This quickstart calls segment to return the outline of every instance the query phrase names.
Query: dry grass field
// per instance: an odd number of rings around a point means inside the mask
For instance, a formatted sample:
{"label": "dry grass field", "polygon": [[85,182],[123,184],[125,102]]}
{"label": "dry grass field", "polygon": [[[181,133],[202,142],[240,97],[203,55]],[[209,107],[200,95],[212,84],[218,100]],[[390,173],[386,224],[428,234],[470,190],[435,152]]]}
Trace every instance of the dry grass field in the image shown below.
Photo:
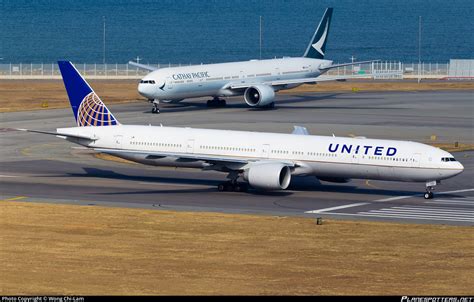
{"label": "dry grass field", "polygon": [[[65,108],[69,106],[67,95],[61,80],[0,80],[0,112],[5,112],[29,110],[41,110],[59,108]],[[407,91],[430,90],[469,89],[474,90],[474,83],[470,82],[449,82],[445,81],[421,83],[403,81],[403,82],[362,81],[360,80],[355,82],[325,82],[315,85],[303,85],[294,89],[283,91],[281,93],[315,92],[329,92],[338,91],[342,92],[365,91]],[[138,80],[91,80],[90,84],[98,94],[106,103],[129,102],[138,100],[145,101],[137,92]]]}
{"label": "dry grass field", "polygon": [[[66,108],[70,106],[65,88],[61,80],[0,80],[0,112],[6,112],[30,110],[42,110],[60,108]],[[129,102],[139,100],[145,100],[138,93],[137,88],[138,80],[90,80],[90,84],[99,96],[108,104],[112,103]]]}
{"label": "dry grass field", "polygon": [[0,201],[0,294],[43,295],[51,294],[90,295],[211,294],[286,294],[415,295],[473,295],[474,265],[474,233],[472,227],[325,220],[323,225],[317,225],[313,219],[284,217],[176,212],[149,210]]}

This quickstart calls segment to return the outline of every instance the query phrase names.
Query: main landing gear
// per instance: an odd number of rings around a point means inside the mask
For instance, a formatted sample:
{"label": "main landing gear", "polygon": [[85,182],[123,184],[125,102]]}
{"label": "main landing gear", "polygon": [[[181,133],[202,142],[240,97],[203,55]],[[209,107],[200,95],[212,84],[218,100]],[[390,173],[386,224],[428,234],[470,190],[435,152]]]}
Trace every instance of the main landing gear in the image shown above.
{"label": "main landing gear", "polygon": [[158,114],[160,113],[159,104],[159,100],[157,99],[149,99],[149,102],[152,103],[153,107],[152,108],[152,113],[154,114]]}
{"label": "main landing gear", "polygon": [[436,181],[426,182],[426,192],[424,194],[424,198],[427,199],[433,199],[434,197],[434,195],[432,191],[434,190],[434,187],[439,183]]}
{"label": "main landing gear", "polygon": [[240,183],[236,180],[240,177],[238,173],[233,171],[234,172],[230,172],[228,176],[226,177],[230,179],[230,180],[226,182],[220,183],[218,186],[218,190],[222,192],[225,191],[246,192],[248,189],[248,184],[246,183]]}
{"label": "main landing gear", "polygon": [[226,105],[226,101],[223,99],[217,98],[219,97],[215,97],[211,100],[207,100],[207,106],[210,107],[225,107]]}
{"label": "main landing gear", "polygon": [[267,109],[274,109],[275,107],[275,102],[271,102],[270,104],[260,107],[260,108]]}
{"label": "main landing gear", "polygon": [[224,191],[228,191],[233,192],[231,191],[238,192],[246,192],[248,189],[248,184],[246,183],[242,183],[236,182],[234,183],[230,181],[222,183],[221,182],[218,186],[218,190],[222,192]]}

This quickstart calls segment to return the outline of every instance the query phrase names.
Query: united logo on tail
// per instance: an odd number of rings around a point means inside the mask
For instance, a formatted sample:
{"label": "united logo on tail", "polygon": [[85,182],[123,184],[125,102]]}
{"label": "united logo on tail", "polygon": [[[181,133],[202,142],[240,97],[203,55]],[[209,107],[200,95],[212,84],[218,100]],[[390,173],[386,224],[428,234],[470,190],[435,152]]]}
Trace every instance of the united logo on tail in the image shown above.
{"label": "united logo on tail", "polygon": [[86,96],[81,103],[78,110],[77,122],[78,126],[101,126],[116,125],[117,123],[115,118],[109,111],[99,97],[93,92],[92,92]]}
{"label": "united logo on tail", "polygon": [[79,127],[86,126],[111,126],[120,124],[110,111],[85,80],[70,61],[59,61],[58,63],[63,79],[64,84],[66,89],[77,124]]}

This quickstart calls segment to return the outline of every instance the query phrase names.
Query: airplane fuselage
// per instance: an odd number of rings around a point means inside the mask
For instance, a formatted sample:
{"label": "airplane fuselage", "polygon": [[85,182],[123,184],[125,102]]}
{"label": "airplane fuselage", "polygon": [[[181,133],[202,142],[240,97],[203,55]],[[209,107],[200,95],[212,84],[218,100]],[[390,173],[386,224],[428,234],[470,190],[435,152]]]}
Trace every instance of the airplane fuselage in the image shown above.
{"label": "airplane fuselage", "polygon": [[[311,175],[322,178],[361,179],[371,179],[420,182],[440,180],[455,176],[463,171],[462,165],[453,158],[451,154],[441,149],[415,142],[390,140],[286,134],[239,131],[146,126],[118,125],[120,126],[90,127],[80,127],[57,129],[58,133],[63,133],[95,137],[94,142],[74,138],[69,140],[100,151],[116,150],[110,154],[148,165],[199,168],[207,168],[224,171],[228,166],[207,167],[206,161],[189,159],[190,154],[199,158],[209,157],[248,162],[281,162],[292,166],[291,175]],[[161,156],[153,156],[154,151]],[[188,157],[182,161],[180,157]]]}
{"label": "airplane fuselage", "polygon": [[[171,100],[178,100],[205,96],[218,97],[226,96],[243,95],[246,90],[238,86],[247,87],[253,85],[261,85],[270,82],[307,78],[315,78],[325,72],[320,70],[320,66],[329,66],[333,61],[301,57],[295,58],[284,58],[264,60],[256,60],[215,64],[209,64],[164,68],[151,72],[142,79],[138,87],[139,93],[148,99]],[[296,87],[302,84],[295,84],[272,85],[274,91]]]}

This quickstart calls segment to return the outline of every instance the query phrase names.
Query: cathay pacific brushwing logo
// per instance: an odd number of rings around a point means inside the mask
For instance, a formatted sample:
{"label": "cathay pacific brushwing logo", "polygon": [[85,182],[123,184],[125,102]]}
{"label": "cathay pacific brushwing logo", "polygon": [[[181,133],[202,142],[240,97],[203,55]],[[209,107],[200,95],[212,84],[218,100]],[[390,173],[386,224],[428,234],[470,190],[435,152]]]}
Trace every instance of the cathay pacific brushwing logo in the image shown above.
{"label": "cathay pacific brushwing logo", "polygon": [[329,21],[329,17],[326,22],[326,25],[323,34],[319,40],[316,43],[312,44],[312,47],[317,51],[323,56],[324,56],[324,51],[323,53],[322,48],[326,39],[328,29]]}

